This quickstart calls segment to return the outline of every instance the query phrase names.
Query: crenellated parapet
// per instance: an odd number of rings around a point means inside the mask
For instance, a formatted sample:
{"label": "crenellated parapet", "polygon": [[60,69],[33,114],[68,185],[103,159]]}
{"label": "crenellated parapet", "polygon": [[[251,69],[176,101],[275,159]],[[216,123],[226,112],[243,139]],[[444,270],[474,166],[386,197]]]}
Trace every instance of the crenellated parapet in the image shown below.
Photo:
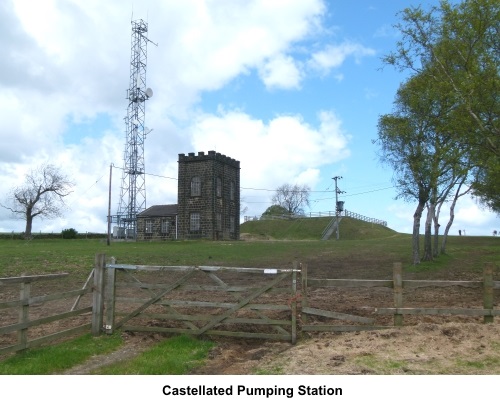
{"label": "crenellated parapet", "polygon": [[187,154],[181,153],[178,156],[178,163],[189,162],[195,162],[199,161],[199,162],[212,160],[218,162],[231,166],[235,168],[240,169],[240,163],[239,161],[220,153],[213,151],[208,151],[208,153],[202,152],[198,152],[198,154],[191,152]]}

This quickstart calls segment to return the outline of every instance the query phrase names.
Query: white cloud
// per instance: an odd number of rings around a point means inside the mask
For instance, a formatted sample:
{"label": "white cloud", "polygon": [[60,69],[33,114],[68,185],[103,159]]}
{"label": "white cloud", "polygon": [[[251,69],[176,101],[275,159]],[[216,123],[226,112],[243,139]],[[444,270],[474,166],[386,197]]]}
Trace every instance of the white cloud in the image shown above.
{"label": "white cloud", "polygon": [[303,76],[300,68],[291,56],[286,56],[280,54],[265,62],[263,66],[259,70],[260,76],[267,89],[298,89]]}
{"label": "white cloud", "polygon": [[[480,208],[473,199],[465,196],[459,199],[455,208],[453,224],[449,231],[449,235],[458,235],[460,230],[464,231],[467,236],[477,236],[492,235],[493,230],[500,230],[500,218],[494,213]],[[388,206],[387,210],[391,215],[392,218],[388,226],[401,232],[412,233],[413,221],[413,217],[416,207],[416,203],[407,203],[399,202]],[[449,205],[444,204],[441,210],[439,222],[440,224],[440,234],[443,233],[450,218]],[[420,233],[423,234],[424,230],[426,212],[424,209],[420,225]]]}
{"label": "white cloud", "polygon": [[[9,105],[19,117],[18,122],[30,117],[48,137],[61,135],[67,117],[93,117],[103,112],[111,116],[119,126],[125,110],[125,90],[128,85],[130,50],[130,16],[132,8],[125,7],[122,1],[73,0],[68,2],[15,0],[1,9],[3,23],[1,27],[4,62],[0,70],[0,105]],[[248,2],[185,0],[187,1],[162,3],[145,1],[134,6],[134,18],[149,16],[149,39],[160,44],[158,48],[148,43],[148,84],[155,92],[148,109],[156,103],[163,111],[157,111],[156,117],[165,117],[165,113],[178,118],[187,118],[189,110],[199,99],[201,92],[219,89],[238,76],[264,66],[266,84],[276,87],[296,86],[300,79],[299,72],[288,57],[279,57],[296,42],[301,40],[315,30],[325,8],[321,0],[304,2],[300,0],[283,2],[256,1]],[[17,125],[11,119],[6,125]],[[5,90],[16,88],[11,94]],[[278,72],[287,74],[278,78]]]}
{"label": "white cloud", "polygon": [[[245,189],[251,188],[272,190],[285,183],[307,184],[313,189],[319,178],[319,167],[343,160],[349,156],[348,142],[350,138],[342,129],[340,120],[331,112],[321,112],[318,117],[320,126],[315,128],[304,122],[300,116],[279,116],[266,123],[239,111],[230,111],[215,115],[204,114],[199,116],[189,131],[192,135],[192,143],[196,151],[216,150],[241,162],[241,187]],[[266,208],[266,201],[270,200],[271,193],[260,193],[257,198],[262,204],[250,207],[256,211],[248,214],[258,214]],[[256,193],[249,191],[244,191],[243,195]]]}
{"label": "white cloud", "polygon": [[[110,162],[121,167],[123,154],[123,118],[125,114],[130,58],[130,17],[147,19],[149,24],[148,37],[160,46],[148,45],[148,85],[154,89],[154,97],[148,102],[146,123],[155,130],[146,139],[146,172],[168,177],[177,177],[177,153],[192,151],[191,137],[183,130],[182,120],[190,117],[202,92],[219,89],[235,78],[267,65],[266,81],[272,86],[284,88],[298,81],[290,59],[280,59],[296,41],[301,41],[317,29],[325,8],[321,0],[272,1],[257,0],[250,2],[188,0],[180,2],[143,1],[132,6],[120,0],[101,1],[97,0],[39,1],[13,0],[1,6],[0,43],[4,57],[0,70],[0,106],[4,120],[0,129],[0,191],[3,196],[11,186],[22,182],[24,173],[31,167],[47,161],[64,167],[75,181],[75,190],[69,202],[71,209],[61,221],[34,222],[43,230],[60,230],[66,223],[78,229],[101,228],[107,214],[107,180]],[[150,175],[147,180],[147,205],[176,201],[176,181]],[[22,221],[12,221],[6,209],[0,209],[0,230],[20,229]],[[84,122],[94,131],[87,139],[75,139],[75,125]],[[113,175],[113,213],[116,209],[121,179],[119,170],[115,169]],[[92,122],[104,114],[112,124],[105,129],[92,127]],[[279,71],[287,73],[287,79],[275,76]]]}
{"label": "white cloud", "polygon": [[[61,221],[35,221],[35,230],[59,230],[69,226],[81,231],[103,231],[107,210],[109,164],[121,167],[123,159],[125,98],[129,80],[131,11],[134,19],[143,18],[149,22],[148,37],[159,45],[148,44],[147,80],[154,93],[146,108],[146,125],[155,130],[145,139],[146,171],[163,177],[147,176],[147,205],[176,202],[177,182],[164,177],[177,177],[177,154],[215,149],[242,162],[242,186],[272,189],[286,182],[306,183],[312,187],[319,182],[321,166],[340,162],[349,156],[349,139],[339,118],[330,111],[318,112],[317,123],[309,122],[297,114],[285,114],[266,121],[247,113],[236,111],[222,111],[216,115],[204,113],[199,102],[205,93],[221,89],[230,82],[256,74],[270,90],[301,89],[308,74],[332,74],[339,82],[345,77],[339,67],[350,58],[358,61],[375,53],[372,49],[353,42],[326,45],[316,34],[323,31],[322,23],[326,13],[325,2],[320,0],[259,0],[249,1],[217,0],[156,1],[126,2],[120,0],[9,0],[0,5],[0,47],[3,57],[0,66],[0,109],[2,113],[0,132],[0,195],[5,195],[9,188],[20,183],[29,168],[47,161],[62,166],[75,181],[75,190],[68,200],[71,209]],[[10,219],[8,212],[0,207],[0,231],[21,230],[24,223]],[[121,179],[121,172],[114,168],[112,211],[116,212]],[[75,135],[75,123],[86,123],[93,132],[84,138]],[[106,116],[107,128],[93,126],[100,116]],[[244,105],[244,100],[223,100],[228,105]],[[463,218],[476,218],[470,211]],[[325,103],[322,108],[330,109],[332,104]],[[281,111],[278,104],[273,111]]]}
{"label": "white cloud", "polygon": [[312,55],[309,61],[309,65],[312,69],[320,71],[321,73],[325,75],[329,73],[332,68],[337,68],[343,64],[347,58],[353,56],[358,64],[362,57],[376,55],[374,50],[352,42],[345,42],[339,45],[328,45],[323,49],[312,54]]}
{"label": "white cloud", "polygon": [[[238,76],[248,74],[254,69],[264,66],[264,78],[283,87],[283,81],[278,81],[273,73],[278,68],[286,68],[295,75],[290,63],[278,65],[280,59],[275,59],[278,55],[283,54],[297,41],[301,40],[316,29],[319,19],[324,11],[324,7],[321,1],[311,1],[305,2],[298,0],[285,2],[274,2],[264,1],[244,2],[224,1],[207,3],[193,2],[178,2],[175,7],[174,14],[177,18],[167,17],[172,28],[167,37],[163,36],[158,37],[159,49],[166,46],[168,51],[154,57],[157,66],[163,66],[161,77],[156,77],[155,80],[160,80],[160,86],[169,90],[169,99],[175,101],[174,111],[181,113],[184,108],[197,101],[201,91],[212,91],[220,88]],[[286,85],[290,86],[292,78],[288,77]]]}

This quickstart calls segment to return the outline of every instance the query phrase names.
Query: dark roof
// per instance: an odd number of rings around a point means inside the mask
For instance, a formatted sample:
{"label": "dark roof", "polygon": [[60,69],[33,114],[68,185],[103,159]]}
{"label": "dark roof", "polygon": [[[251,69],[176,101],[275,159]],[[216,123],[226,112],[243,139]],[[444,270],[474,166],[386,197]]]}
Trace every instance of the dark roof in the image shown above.
{"label": "dark roof", "polygon": [[177,215],[178,209],[178,204],[169,204],[167,205],[155,205],[148,208],[136,216],[140,217],[159,217]]}

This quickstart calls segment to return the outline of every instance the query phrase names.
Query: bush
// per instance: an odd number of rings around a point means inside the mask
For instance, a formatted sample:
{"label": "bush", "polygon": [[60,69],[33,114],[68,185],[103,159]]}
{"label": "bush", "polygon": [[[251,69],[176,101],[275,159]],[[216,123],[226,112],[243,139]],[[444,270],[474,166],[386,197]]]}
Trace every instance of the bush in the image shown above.
{"label": "bush", "polygon": [[73,228],[68,228],[70,229],[66,229],[62,230],[62,238],[65,239],[75,239],[77,238],[77,234],[78,232]]}

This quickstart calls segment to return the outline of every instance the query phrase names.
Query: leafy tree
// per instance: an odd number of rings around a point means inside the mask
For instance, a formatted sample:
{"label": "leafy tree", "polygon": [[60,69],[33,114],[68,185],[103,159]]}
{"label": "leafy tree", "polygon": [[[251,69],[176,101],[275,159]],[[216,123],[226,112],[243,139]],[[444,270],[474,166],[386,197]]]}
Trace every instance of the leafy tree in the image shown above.
{"label": "leafy tree", "polygon": [[287,215],[289,214],[287,209],[279,205],[273,205],[269,207],[268,207],[264,213],[263,212],[262,217],[271,216],[276,216]]}
{"label": "leafy tree", "polygon": [[427,72],[429,81],[440,88],[441,93],[454,103],[455,120],[448,123],[454,138],[470,156],[471,162],[478,170],[473,187],[473,192],[491,209],[500,212],[500,97],[500,4],[497,0],[465,0],[456,5],[450,5],[450,1],[442,0],[439,5],[426,12],[421,6],[404,9],[400,14],[401,22],[395,26],[402,34],[396,50],[384,58],[385,63],[416,74]]}
{"label": "leafy tree", "polygon": [[303,185],[296,185],[284,184],[278,188],[272,198],[272,202],[274,205],[278,205],[282,207],[286,210],[288,214],[303,214],[304,210],[303,209],[304,206],[309,206],[309,201],[310,187]]}
{"label": "leafy tree", "polygon": [[26,221],[25,232],[25,238],[31,238],[33,219],[37,217],[44,218],[56,218],[62,215],[64,204],[63,198],[70,194],[73,184],[66,176],[62,174],[60,169],[50,164],[46,164],[32,170],[26,177],[24,184],[18,187],[14,187],[8,194],[7,201],[7,205],[1,205],[5,208],[11,211],[15,217],[21,218]]}
{"label": "leafy tree", "polygon": [[78,232],[73,228],[70,228],[62,230],[61,234],[63,239],[76,239],[77,237]]}
{"label": "leafy tree", "polygon": [[432,224],[434,219],[436,233],[439,227],[438,219],[441,206],[455,186],[458,179],[466,177],[469,169],[462,150],[454,141],[453,132],[450,133],[449,122],[454,116],[453,102],[443,95],[440,88],[429,81],[428,76],[433,71],[425,71],[414,76],[401,86],[396,96],[394,113],[381,116],[379,120],[378,140],[374,141],[380,145],[380,160],[394,168],[394,181],[399,193],[397,197],[410,201],[417,201],[417,206],[414,214],[412,246],[413,264],[420,263],[420,224],[423,211],[427,207],[424,236],[424,253],[422,260],[432,260],[437,251],[432,249]]}
{"label": "leafy tree", "polygon": [[408,201],[416,200],[418,203],[413,216],[413,236],[412,241],[413,263],[417,265],[420,261],[420,223],[423,211],[430,195],[430,188],[429,179],[424,175],[426,162],[422,158],[422,148],[423,140],[411,125],[408,119],[390,115],[386,115],[379,118],[379,137],[376,142],[380,144],[381,149],[380,158],[382,162],[391,166],[394,170],[394,182],[399,191],[396,198],[402,198]]}

